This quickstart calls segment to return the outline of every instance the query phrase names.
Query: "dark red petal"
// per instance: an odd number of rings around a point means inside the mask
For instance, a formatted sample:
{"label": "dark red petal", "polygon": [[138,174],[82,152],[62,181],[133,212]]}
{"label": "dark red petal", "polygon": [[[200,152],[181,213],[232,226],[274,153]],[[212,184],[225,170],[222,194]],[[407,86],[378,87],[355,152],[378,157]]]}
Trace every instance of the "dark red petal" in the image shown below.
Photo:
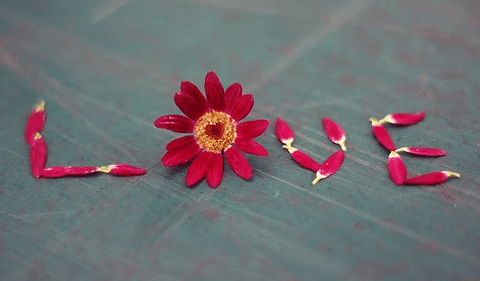
{"label": "dark red petal", "polygon": [[25,134],[24,134],[26,142],[31,146],[33,144],[33,140],[36,133],[42,131],[44,127],[45,123],[45,114],[43,110],[42,112],[38,112],[32,113],[27,121],[27,124],[25,130]]}
{"label": "dark red petal", "polygon": [[231,111],[230,115],[233,118],[237,121],[239,121],[245,118],[251,111],[254,105],[254,99],[252,95],[251,94],[247,94],[247,95],[242,96],[236,100],[234,107]]}
{"label": "dark red petal", "polygon": [[285,144],[290,143],[290,145],[293,141],[294,137],[294,133],[289,124],[280,117],[278,117],[275,124],[275,133],[277,137],[281,142]]}
{"label": "dark red petal", "polygon": [[181,92],[184,94],[191,95],[189,96],[195,97],[194,98],[196,102],[196,106],[199,107],[199,111],[206,112],[208,111],[207,101],[199,89],[192,83],[188,81],[182,81],[181,86]]}
{"label": "dark red petal", "polygon": [[301,166],[306,169],[308,169],[314,172],[317,172],[322,166],[316,161],[307,154],[301,151],[294,148],[291,153],[289,150],[289,152],[291,156],[294,160],[296,162]]}
{"label": "dark red petal", "polygon": [[45,125],[46,120],[45,103],[44,101],[41,101],[35,105],[32,110],[28,118],[27,123],[25,128],[25,132],[24,136],[26,141],[30,146],[33,144],[33,140],[37,132],[41,133]]}
{"label": "dark red petal", "polygon": [[337,123],[331,119],[325,116],[322,120],[324,130],[327,136],[332,142],[337,144],[341,146],[342,150],[346,150],[345,142],[346,140],[346,135],[342,127]]}
{"label": "dark red petal", "polygon": [[341,149],[330,156],[322,163],[320,168],[319,170],[322,175],[329,175],[327,176],[334,174],[341,166],[344,160],[345,156],[344,152]]}
{"label": "dark red petal", "polygon": [[404,180],[404,184],[409,185],[434,185],[439,184],[445,182],[448,178],[453,177],[460,177],[460,174],[449,171],[435,171],[437,172],[433,172],[421,175]]}
{"label": "dark red petal", "polygon": [[237,148],[246,153],[247,153],[259,156],[268,156],[268,153],[266,149],[262,146],[256,142],[250,139],[241,139],[237,138],[234,144]]}
{"label": "dark red petal", "polygon": [[47,146],[41,134],[37,132],[34,137],[32,145],[30,148],[30,159],[32,174],[34,178],[40,178],[46,164],[47,154]]}
{"label": "dark red petal", "polygon": [[328,117],[323,117],[322,120],[323,128],[328,138],[333,142],[337,142],[342,138],[346,135],[345,134],[342,128],[334,121]]}
{"label": "dark red petal", "polygon": [[[120,176],[139,176],[147,174],[147,170],[142,168],[122,163],[117,163],[119,164],[115,164],[109,165],[105,167],[108,171],[109,174]],[[104,168],[100,167],[99,171],[101,171],[101,168]]]}
{"label": "dark red petal", "polygon": [[210,168],[207,173],[207,182],[209,186],[213,188],[217,188],[221,182],[223,177],[223,155],[220,153],[216,153],[213,158],[213,161]]}
{"label": "dark red petal", "polygon": [[167,115],[157,118],[154,122],[154,124],[157,128],[170,130],[175,132],[182,133],[192,133],[194,128],[194,121],[184,116],[180,115]]}
{"label": "dark red petal", "polygon": [[185,182],[187,186],[192,186],[196,184],[206,176],[207,172],[210,168],[214,157],[214,153],[205,151],[203,151],[196,157],[188,169],[186,177]]}
{"label": "dark red petal", "polygon": [[238,83],[234,83],[226,90],[224,98],[225,104],[225,112],[229,114],[234,107],[236,100],[242,96],[242,86]]}
{"label": "dark red petal", "polygon": [[54,178],[63,177],[67,175],[66,171],[66,167],[50,167],[43,169],[42,174],[41,176],[47,178]]}
{"label": "dark red petal", "polygon": [[189,94],[194,97],[200,97],[204,98],[201,92],[196,85],[188,81],[182,81],[181,84],[181,91],[185,93]]}
{"label": "dark red petal", "polygon": [[403,151],[412,154],[422,156],[426,156],[435,157],[444,156],[448,154],[447,152],[441,149],[436,148],[424,147],[403,147],[395,150],[397,153]]}
{"label": "dark red petal", "polygon": [[199,105],[196,99],[192,96],[188,94],[184,94],[183,92],[175,93],[174,100],[179,109],[186,115],[193,120],[196,120],[201,116],[208,110],[206,106],[205,107],[199,106]]}
{"label": "dark red petal", "polygon": [[[89,175],[97,172],[98,171],[98,167],[93,166],[89,166],[77,167],[68,166],[63,168],[65,168],[65,173],[69,175]],[[46,170],[45,168],[44,172]]]}
{"label": "dark red petal", "polygon": [[94,174],[98,172],[100,168],[93,166],[74,167],[70,166],[57,166],[53,167],[49,167],[44,169],[41,176],[45,178],[56,178],[68,176],[86,176]]}
{"label": "dark red petal", "polygon": [[246,139],[253,139],[259,136],[268,128],[269,122],[268,120],[260,119],[262,120],[248,121],[239,124],[237,127],[237,134],[239,138]]}
{"label": "dark red petal", "polygon": [[391,151],[391,152],[388,159],[388,169],[391,180],[398,186],[403,185],[404,182],[407,174],[405,165],[403,161],[399,155],[394,151]]}
{"label": "dark red petal", "polygon": [[387,149],[391,151],[395,151],[395,146],[390,136],[390,135],[386,129],[383,125],[372,125],[372,131],[376,138],[379,143]]}
{"label": "dark red petal", "polygon": [[207,74],[205,78],[205,90],[207,99],[207,103],[209,107],[213,110],[218,111],[224,111],[225,106],[224,103],[224,90],[222,85],[219,79],[216,74],[212,71]]}
{"label": "dark red petal", "polygon": [[166,146],[166,150],[168,151],[177,149],[188,145],[196,141],[194,136],[193,135],[189,135],[179,138],[175,139],[169,142]]}
{"label": "dark red petal", "polygon": [[224,151],[227,162],[233,171],[240,177],[247,180],[251,179],[253,175],[253,173],[252,169],[250,165],[246,159],[234,146],[231,147]]}
{"label": "dark red petal", "polygon": [[426,114],[425,112],[420,112],[416,113],[393,113],[388,115],[382,119],[386,122],[399,125],[412,125],[417,123],[421,121],[425,118]]}
{"label": "dark red petal", "polygon": [[336,173],[340,168],[344,160],[345,156],[343,150],[339,150],[330,156],[321,164],[319,169],[316,173],[316,178],[311,182],[314,186],[318,181],[328,177]]}
{"label": "dark red petal", "polygon": [[186,146],[173,150],[169,151],[163,156],[162,161],[163,165],[167,167],[172,167],[186,163],[196,156],[197,154],[201,152],[201,149],[196,142],[194,142]]}

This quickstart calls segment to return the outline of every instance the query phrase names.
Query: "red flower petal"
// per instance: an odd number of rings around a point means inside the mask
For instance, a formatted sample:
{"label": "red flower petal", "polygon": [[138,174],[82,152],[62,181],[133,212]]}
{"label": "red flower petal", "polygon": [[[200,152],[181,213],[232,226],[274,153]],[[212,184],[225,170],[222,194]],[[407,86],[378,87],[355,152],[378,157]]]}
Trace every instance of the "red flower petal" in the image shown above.
{"label": "red flower petal", "polygon": [[182,93],[184,92],[175,93],[174,100],[179,109],[186,115],[193,120],[196,120],[201,116],[207,111],[207,108],[205,107],[202,108],[194,97],[188,94]]}
{"label": "red flower petal", "polygon": [[229,114],[233,108],[235,104],[236,100],[242,96],[242,86],[238,83],[234,83],[226,90],[224,98],[225,104],[225,112]]}
{"label": "red flower petal", "polygon": [[30,159],[32,174],[34,178],[40,178],[44,168],[45,168],[47,156],[47,146],[41,134],[37,132],[34,137],[32,145],[30,148]]}
{"label": "red flower petal", "polygon": [[437,172],[433,172],[421,175],[404,180],[404,184],[411,185],[433,185],[440,184],[444,182],[451,177],[460,177],[460,174],[449,171],[435,171]]}
{"label": "red flower petal", "polygon": [[290,146],[293,142],[294,138],[294,133],[288,123],[284,121],[281,117],[278,117],[276,122],[275,125],[275,133],[278,139],[283,143],[287,145],[290,144]]}
{"label": "red flower petal", "polygon": [[329,139],[334,143],[340,145],[343,151],[346,151],[346,144],[345,146],[346,139],[346,135],[342,127],[337,123],[331,119],[325,116],[322,120],[323,127],[326,134]]}
{"label": "red flower petal", "polygon": [[37,132],[41,133],[45,125],[46,120],[45,103],[44,101],[41,101],[35,105],[31,112],[27,121],[27,122],[24,135],[26,142],[31,146],[33,143],[34,138]]}
{"label": "red flower petal", "polygon": [[239,138],[246,139],[253,139],[259,136],[268,128],[269,122],[270,121],[266,120],[261,119],[263,120],[248,121],[241,123],[237,126],[237,134]]}
{"label": "red flower petal", "polygon": [[175,132],[182,133],[192,133],[194,128],[194,121],[184,116],[180,115],[167,115],[157,118],[154,122],[154,124],[157,128],[170,130]]}
{"label": "red flower petal", "polygon": [[416,113],[393,113],[386,116],[379,122],[384,123],[388,123],[400,125],[412,125],[417,123],[421,121],[425,118],[426,114],[425,112],[420,112]]}
{"label": "red flower petal", "polygon": [[237,121],[239,121],[245,118],[251,111],[254,105],[254,99],[252,95],[250,94],[246,94],[248,95],[241,96],[240,98],[236,99],[235,104],[230,114],[232,118],[233,118]]}
{"label": "red flower petal", "polygon": [[403,161],[399,155],[394,151],[391,151],[391,152],[388,158],[388,169],[391,180],[398,186],[403,185],[404,182],[406,178],[407,173],[405,165]]}
{"label": "red flower petal", "polygon": [[343,162],[345,157],[345,153],[341,150],[339,150],[327,158],[321,165],[321,166],[318,171],[324,176],[329,176],[335,173],[341,166]]}
{"label": "red flower petal", "polygon": [[308,169],[314,172],[318,172],[321,167],[321,165],[307,154],[295,148],[288,148],[289,152],[291,156],[294,160],[296,162],[301,166],[306,169]]}
{"label": "red flower petal", "polygon": [[86,175],[91,174],[98,171],[98,167],[93,166],[89,166],[77,167],[67,166],[69,167],[65,167],[65,172],[69,175]]}
{"label": "red flower petal", "polygon": [[181,91],[190,95],[197,98],[201,97],[204,98],[201,92],[196,85],[188,81],[182,81],[181,84]]}
{"label": "red flower petal", "polygon": [[259,156],[268,156],[268,153],[266,149],[262,146],[256,142],[250,139],[241,139],[237,138],[234,144],[237,148],[246,153],[247,153]]}
{"label": "red flower petal", "polygon": [[188,145],[196,141],[194,136],[193,135],[189,135],[179,138],[175,139],[169,142],[166,146],[166,150],[168,151],[177,149]]}
{"label": "red flower petal", "polygon": [[345,152],[344,154],[343,150],[339,150],[327,158],[320,166],[320,167],[316,173],[316,178],[313,180],[312,185],[315,185],[318,181],[328,177],[336,173],[340,168],[343,162],[345,157]]}
{"label": "red flower petal", "polygon": [[224,151],[227,162],[233,171],[240,177],[247,180],[251,179],[253,175],[253,173],[252,169],[250,165],[246,159],[236,148],[232,146]]}
{"label": "red flower petal", "polygon": [[42,175],[41,176],[45,178],[56,178],[68,176],[85,176],[94,174],[97,172],[99,168],[94,166],[79,167],[65,166],[56,166],[54,167],[50,167],[43,169]]}
{"label": "red flower petal", "polygon": [[376,138],[379,143],[387,149],[391,151],[393,151],[396,149],[394,144],[390,136],[390,135],[384,126],[385,125],[381,125],[377,120],[371,119],[372,125],[372,132]]}
{"label": "red flower petal", "polygon": [[121,176],[136,176],[145,175],[148,171],[145,169],[130,165],[122,163],[117,163],[119,164],[114,164],[106,166],[106,168],[110,174]]}
{"label": "red flower petal", "polygon": [[192,186],[196,184],[206,176],[207,172],[210,168],[214,157],[214,153],[206,151],[203,151],[196,157],[190,166],[187,172],[185,182],[187,186]]}
{"label": "red flower petal", "polygon": [[[66,167],[50,167],[43,169],[41,176],[44,177],[49,178],[53,178],[62,177],[67,175],[66,171]],[[95,166],[95,170],[96,172],[96,168]]]}
{"label": "red flower petal", "polygon": [[196,142],[194,142],[186,146],[173,150],[169,151],[163,156],[162,161],[163,165],[167,167],[172,167],[186,163],[196,156],[197,154],[201,152],[201,149]]}
{"label": "red flower petal", "polygon": [[395,150],[397,153],[402,151],[405,152],[416,155],[423,156],[428,156],[433,157],[444,156],[448,154],[447,152],[441,149],[436,148],[424,147],[403,147]]}
{"label": "red flower petal", "polygon": [[220,153],[216,153],[213,158],[213,161],[210,168],[207,173],[207,182],[209,186],[213,188],[217,188],[221,182],[223,177],[223,155]]}
{"label": "red flower petal", "polygon": [[219,79],[216,74],[212,71],[207,74],[205,78],[205,89],[207,100],[208,105],[212,110],[219,111],[224,111],[225,106],[224,103],[224,90],[222,85]]}
{"label": "red flower petal", "polygon": [[207,112],[208,110],[207,102],[205,98],[197,86],[192,83],[188,81],[182,81],[181,84],[181,93],[189,95],[195,98],[196,102],[196,106],[199,107],[199,111]]}

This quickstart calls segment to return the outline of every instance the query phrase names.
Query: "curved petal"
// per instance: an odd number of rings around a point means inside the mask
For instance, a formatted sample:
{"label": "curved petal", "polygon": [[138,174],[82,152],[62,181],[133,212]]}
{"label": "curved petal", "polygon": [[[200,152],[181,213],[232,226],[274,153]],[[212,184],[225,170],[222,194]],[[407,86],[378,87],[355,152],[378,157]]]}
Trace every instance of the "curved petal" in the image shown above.
{"label": "curved petal", "polygon": [[237,139],[234,144],[237,148],[246,153],[247,153],[260,156],[268,156],[268,151],[262,146],[258,143],[253,140],[249,139]]}
{"label": "curved petal", "polygon": [[187,172],[185,182],[187,186],[192,186],[196,184],[206,176],[207,172],[210,168],[214,157],[214,153],[206,151],[203,151],[196,157],[190,166]]}
{"label": "curved petal", "polygon": [[223,155],[220,153],[216,153],[213,158],[213,161],[210,168],[207,173],[207,181],[208,185],[212,188],[217,188],[221,182],[223,177]]}
{"label": "curved petal", "polygon": [[189,94],[195,97],[201,96],[200,97],[204,98],[201,92],[196,85],[188,81],[182,81],[181,84],[181,91],[185,93]]}
{"label": "curved petal", "polygon": [[194,136],[193,135],[189,135],[187,136],[181,137],[173,140],[169,142],[166,146],[166,150],[168,151],[177,149],[183,147],[184,147],[196,141]]}
{"label": "curved petal", "polygon": [[235,101],[235,104],[230,114],[236,121],[239,121],[245,118],[251,111],[254,105],[254,99],[252,95],[251,94],[247,94],[247,95],[242,96]]}
{"label": "curved petal", "polygon": [[207,103],[209,107],[213,110],[218,111],[223,111],[225,107],[224,106],[224,90],[222,85],[219,79],[216,74],[212,71],[207,74],[205,78],[205,86],[204,84],[207,99]]}
{"label": "curved petal", "polygon": [[201,111],[204,113],[208,111],[207,101],[197,86],[192,83],[188,81],[182,81],[181,84],[181,92],[188,95],[193,96],[196,101],[196,106],[199,107],[199,111]]}
{"label": "curved petal", "polygon": [[163,156],[162,161],[163,165],[167,167],[172,167],[186,163],[192,159],[203,150],[198,146],[199,145],[195,142],[192,143],[186,146],[173,150],[169,151]]}
{"label": "curved petal", "polygon": [[248,121],[239,124],[237,127],[237,132],[238,138],[245,139],[253,139],[259,136],[268,128],[269,122],[268,120],[260,119],[262,120]]}
{"label": "curved petal", "polygon": [[242,96],[242,86],[238,83],[234,83],[226,90],[224,98],[225,104],[225,112],[229,114],[233,108],[235,104],[236,100]]}
{"label": "curved petal", "polygon": [[194,97],[188,94],[186,94],[182,92],[179,92],[174,95],[174,100],[179,109],[186,115],[193,120],[196,120],[201,116],[207,111],[207,107],[203,108],[199,105]]}
{"label": "curved petal", "polygon": [[246,159],[235,147],[231,146],[231,147],[225,150],[225,155],[227,162],[234,172],[240,177],[247,180],[251,179],[253,175],[253,173],[252,169],[250,165]]}
{"label": "curved petal", "polygon": [[157,118],[154,122],[154,124],[157,128],[170,130],[175,132],[182,133],[192,133],[194,128],[194,121],[184,116],[180,115],[167,115]]}

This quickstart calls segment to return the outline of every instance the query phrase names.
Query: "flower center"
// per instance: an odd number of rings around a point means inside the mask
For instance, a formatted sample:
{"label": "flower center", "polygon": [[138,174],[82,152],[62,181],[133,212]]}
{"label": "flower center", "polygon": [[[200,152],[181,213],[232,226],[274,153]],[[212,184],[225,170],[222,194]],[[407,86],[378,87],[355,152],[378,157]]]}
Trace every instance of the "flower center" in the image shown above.
{"label": "flower center", "polygon": [[200,147],[210,152],[218,153],[227,148],[236,140],[236,122],[231,116],[223,112],[218,112],[214,111],[212,112],[207,112],[196,121],[194,131],[197,143]]}

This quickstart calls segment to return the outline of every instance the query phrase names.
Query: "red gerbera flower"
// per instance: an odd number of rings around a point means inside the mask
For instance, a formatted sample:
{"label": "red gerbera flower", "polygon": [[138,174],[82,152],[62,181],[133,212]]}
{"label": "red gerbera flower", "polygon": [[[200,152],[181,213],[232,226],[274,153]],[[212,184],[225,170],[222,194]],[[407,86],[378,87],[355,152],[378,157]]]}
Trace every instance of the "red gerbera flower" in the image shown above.
{"label": "red gerbera flower", "polygon": [[187,81],[181,81],[181,91],[175,94],[174,101],[179,108],[187,117],[180,115],[167,115],[157,118],[154,123],[157,128],[170,130],[176,132],[194,134],[175,139],[166,145],[167,153],[162,157],[163,166],[172,167],[186,163],[194,158],[187,172],[185,182],[187,186],[193,186],[205,177],[212,188],[217,188],[223,177],[223,153],[229,165],[238,176],[244,179],[251,179],[253,174],[251,166],[243,155],[239,151],[265,157],[268,153],[265,148],[253,140],[264,132],[270,123],[266,120],[257,120],[238,123],[248,115],[253,108],[254,100],[251,94],[242,95],[242,86],[238,83],[234,83],[225,91],[217,75],[213,72],[208,72],[205,78],[205,85],[206,99],[195,85]]}

